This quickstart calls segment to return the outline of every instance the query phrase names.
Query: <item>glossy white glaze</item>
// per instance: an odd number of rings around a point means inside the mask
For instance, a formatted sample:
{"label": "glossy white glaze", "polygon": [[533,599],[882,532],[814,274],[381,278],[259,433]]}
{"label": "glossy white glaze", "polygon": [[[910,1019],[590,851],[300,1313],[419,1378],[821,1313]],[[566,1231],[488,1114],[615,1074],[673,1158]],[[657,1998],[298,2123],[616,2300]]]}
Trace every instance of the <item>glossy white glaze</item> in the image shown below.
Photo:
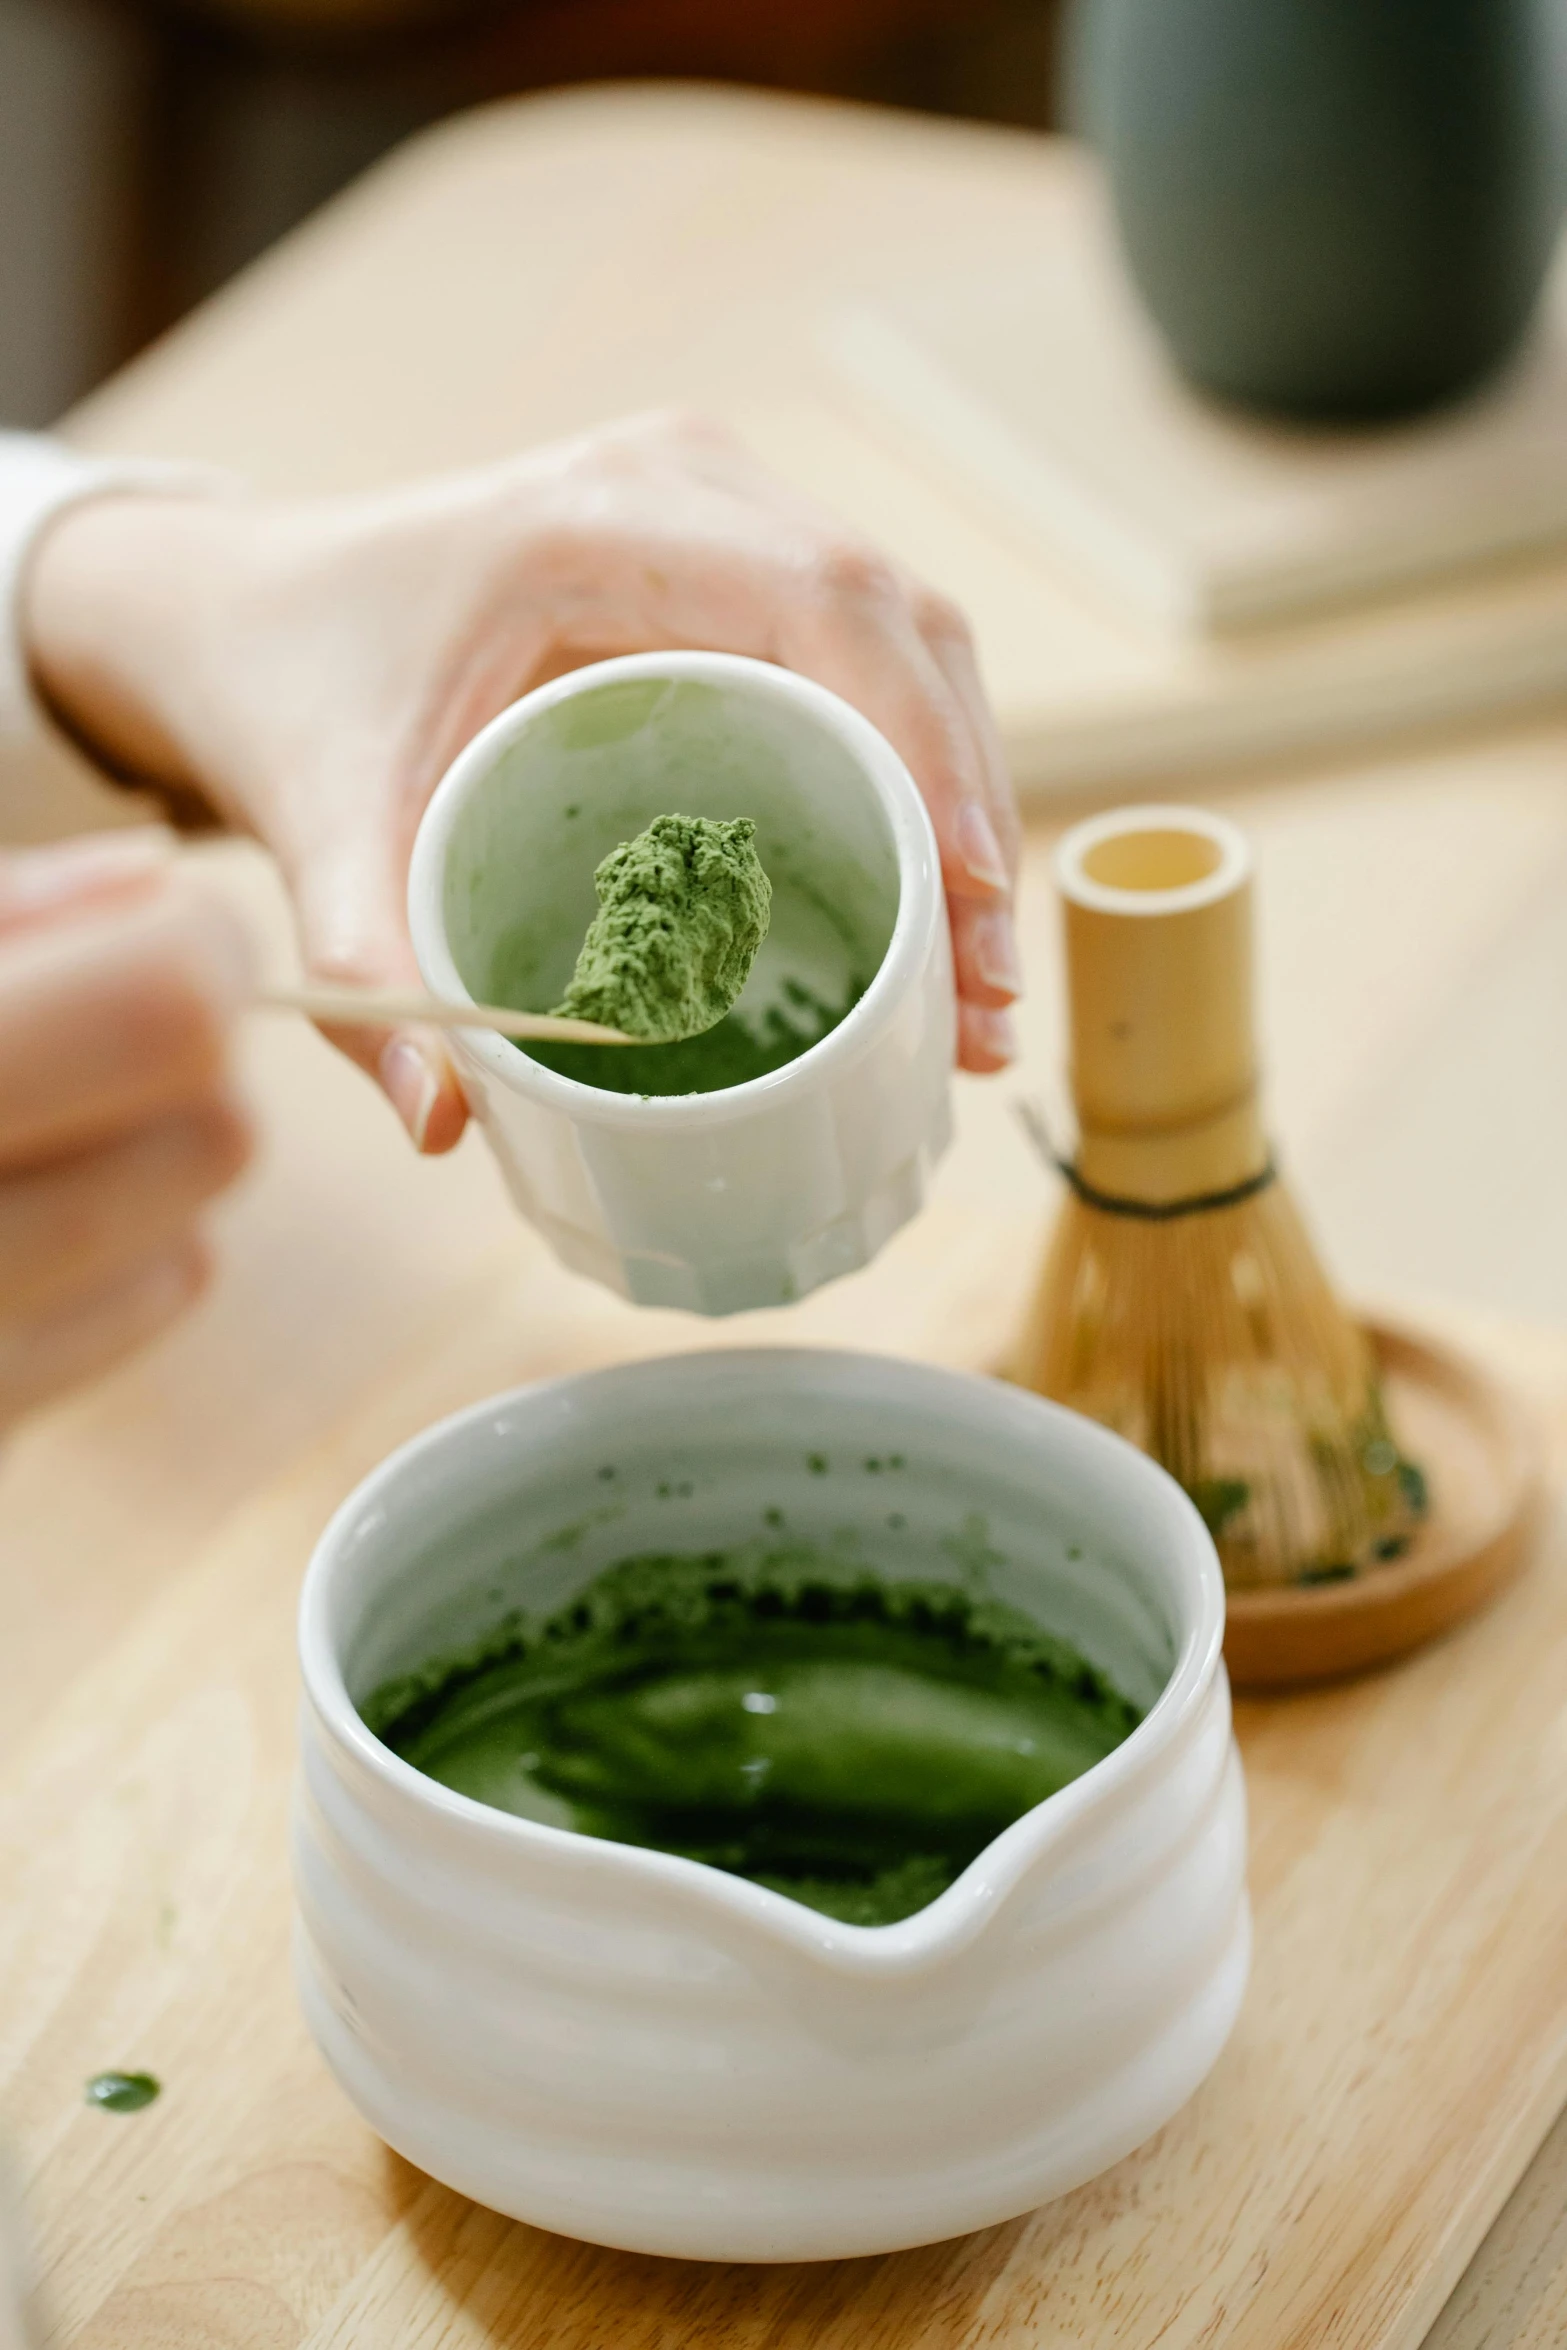
{"label": "glossy white glaze", "polygon": [[[1202,1520],[1164,1472],[1099,1427],[1009,1387],[882,1358],[780,1350],[684,1356],[541,1386],[478,1406],[404,1447],[346,1503],[319,1545],[302,1598],[303,1764],[296,1827],[300,1981],[309,2025],[346,2090],[382,2137],[426,2171],[493,2208],[570,2235],[634,2250],[714,2259],[793,2260],[878,2252],[967,2231],[1034,2207],[1113,2164],[1175,2113],[1216,2060],[1239,2007],[1248,1965],[1244,1798],[1221,1656],[1223,1585]],[[828,1543],[857,1527],[843,1560],[895,1576],[966,1572],[1074,1641],[1149,1711],[1117,1752],[1004,1832],[927,1910],[890,1928],[853,1928],[698,1863],[549,1829],[490,1810],[425,1779],[367,1733],[351,1698],[492,1626],[511,1604],[548,1612],[609,1561],[645,1549],[701,1549],[759,1533],[765,1509],[783,1508],[791,1536]]]}
{"label": "glossy white glaze", "polygon": [[546,1009],[563,988],[594,905],[590,876],[598,857],[663,811],[753,817],[774,888],[774,927],[741,1003],[754,1012],[775,1000],[784,979],[814,976],[830,989],[844,948],[813,903],[865,934],[849,957],[869,986],[852,1011],[820,1044],[773,1073],[718,1093],[653,1099],[607,1093],[549,1071],[491,1033],[458,1031],[453,1042],[463,1081],[518,1203],[565,1262],[638,1301],[718,1314],[790,1300],[866,1263],[922,1203],[932,1167],[948,1143],[955,1012],[939,859],[928,813],[900,758],[864,718],[826,690],[768,663],[677,651],[599,663],[544,686],[500,715],[462,753],[436,791],[416,838],[408,888],[412,938],[425,983],[443,998],[480,1000],[507,981],[496,967],[530,926],[542,942],[527,1008]]}

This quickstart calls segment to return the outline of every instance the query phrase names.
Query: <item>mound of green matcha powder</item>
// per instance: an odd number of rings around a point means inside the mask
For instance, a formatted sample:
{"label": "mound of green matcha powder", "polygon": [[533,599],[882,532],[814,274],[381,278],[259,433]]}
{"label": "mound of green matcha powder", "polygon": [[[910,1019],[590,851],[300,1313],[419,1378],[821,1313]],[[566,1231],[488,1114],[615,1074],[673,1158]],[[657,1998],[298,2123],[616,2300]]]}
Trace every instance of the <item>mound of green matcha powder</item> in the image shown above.
{"label": "mound of green matcha powder", "polygon": [[716,1026],[738,998],[769,924],[772,888],[754,847],[754,823],[668,814],[603,858],[594,875],[599,905],[558,1013],[615,1028],[649,1043],[667,1043],[696,1036]]}

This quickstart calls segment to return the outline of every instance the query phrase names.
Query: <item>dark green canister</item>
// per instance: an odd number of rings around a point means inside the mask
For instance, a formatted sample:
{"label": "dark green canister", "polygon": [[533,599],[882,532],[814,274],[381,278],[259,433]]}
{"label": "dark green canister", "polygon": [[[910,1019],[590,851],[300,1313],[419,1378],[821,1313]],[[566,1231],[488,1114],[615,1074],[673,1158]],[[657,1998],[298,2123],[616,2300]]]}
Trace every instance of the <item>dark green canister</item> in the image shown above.
{"label": "dark green canister", "polygon": [[1459,394],[1498,365],[1519,338],[1535,303],[1563,205],[1558,141],[1562,0],[1079,0],[1069,28],[1068,86],[1077,119],[1103,153],[1129,269],[1182,370],[1212,393],[1250,407],[1328,421],[1403,416]]}

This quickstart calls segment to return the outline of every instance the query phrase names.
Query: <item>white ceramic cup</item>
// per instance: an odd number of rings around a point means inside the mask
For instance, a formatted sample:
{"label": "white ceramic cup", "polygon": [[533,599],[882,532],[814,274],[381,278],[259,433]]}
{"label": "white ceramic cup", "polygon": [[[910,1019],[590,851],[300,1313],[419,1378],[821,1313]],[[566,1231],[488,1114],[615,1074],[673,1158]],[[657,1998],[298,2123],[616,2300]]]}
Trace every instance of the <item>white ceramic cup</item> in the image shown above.
{"label": "white ceramic cup", "polygon": [[563,994],[596,904],[592,875],[602,856],[664,812],[751,819],[774,890],[772,924],[737,1009],[755,1017],[801,983],[829,1004],[865,992],[827,1037],[781,1069],[718,1093],[648,1098],[606,1092],[549,1070],[494,1033],[458,1031],[453,1044],[463,1082],[518,1203],[564,1261],[637,1301],[716,1314],[790,1301],[867,1262],[922,1203],[931,1169],[948,1142],[956,1014],[938,853],[928,814],[900,758],[866,720],[831,693],[780,668],[731,656],[673,651],[589,666],[542,687],[500,715],[462,752],[436,791],[417,834],[408,888],[412,939],[425,983],[438,995],[548,1010]]}
{"label": "white ceramic cup", "polygon": [[[782,1349],[699,1354],[594,1373],[492,1399],[429,1431],[390,1459],[344,1505],[317,1548],[302,1596],[303,1760],[295,1834],[299,1977],[307,2019],[334,2073],[376,2131],[426,2172],[497,2210],[576,2237],[633,2250],[727,2260],[795,2260],[881,2252],[990,2225],[1065,2192],[1129,2153],[1177,2111],[1214,2063],[1237,2014],[1248,1966],[1244,1796],[1221,1655],[1224,1597],[1214,1546],[1188,1498],[1154,1463],[1093,1423],[998,1383],[874,1357]],[[364,1727],[354,1700],[493,1631],[512,1607],[547,1616],[606,1565],[636,1552],[705,1551],[752,1537],[818,1544],[847,1576],[970,1578],[1071,1641],[1147,1712],[1119,1749],[1005,1830],[926,1910],[886,1928],[848,1926],[718,1869],[514,1818],[448,1790],[396,1757]]]}

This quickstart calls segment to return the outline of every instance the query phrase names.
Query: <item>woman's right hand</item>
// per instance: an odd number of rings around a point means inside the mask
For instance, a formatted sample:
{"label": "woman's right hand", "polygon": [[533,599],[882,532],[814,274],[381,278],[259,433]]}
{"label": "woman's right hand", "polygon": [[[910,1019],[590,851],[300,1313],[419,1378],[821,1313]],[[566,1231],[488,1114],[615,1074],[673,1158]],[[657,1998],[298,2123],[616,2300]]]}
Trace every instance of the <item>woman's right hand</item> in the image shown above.
{"label": "woman's right hand", "polygon": [[[229,821],[254,830],[277,855],[296,901],[307,965],[319,977],[385,986],[419,984],[406,918],[407,869],[416,827],[445,767],[490,718],[541,681],[591,659],[695,646],[779,663],[858,706],[901,752],[930,809],[942,862],[953,943],[961,1066],[994,1072],[1013,1057],[1008,1007],[1020,992],[1011,911],[1019,838],[1017,811],[967,625],[956,608],[762,466],[722,428],[679,413],[630,418],[474,473],[360,498],[290,502],[139,495],[82,501],[49,528],[29,565],[24,627],[36,685],[79,742],[113,771],[193,792]],[[453,1065],[435,1038],[415,1025],[398,1032],[353,1027],[334,1038],[381,1082],[422,1150],[454,1144],[468,1111]]]}
{"label": "woman's right hand", "polygon": [[251,1131],[225,1074],[229,1028],[250,987],[250,952],[240,923],[219,897],[177,872],[166,837],[155,832],[105,835],[48,848],[0,854],[0,1428],[154,1337],[202,1290],[209,1266],[199,1227],[202,1210],[242,1169],[251,1154]]}

